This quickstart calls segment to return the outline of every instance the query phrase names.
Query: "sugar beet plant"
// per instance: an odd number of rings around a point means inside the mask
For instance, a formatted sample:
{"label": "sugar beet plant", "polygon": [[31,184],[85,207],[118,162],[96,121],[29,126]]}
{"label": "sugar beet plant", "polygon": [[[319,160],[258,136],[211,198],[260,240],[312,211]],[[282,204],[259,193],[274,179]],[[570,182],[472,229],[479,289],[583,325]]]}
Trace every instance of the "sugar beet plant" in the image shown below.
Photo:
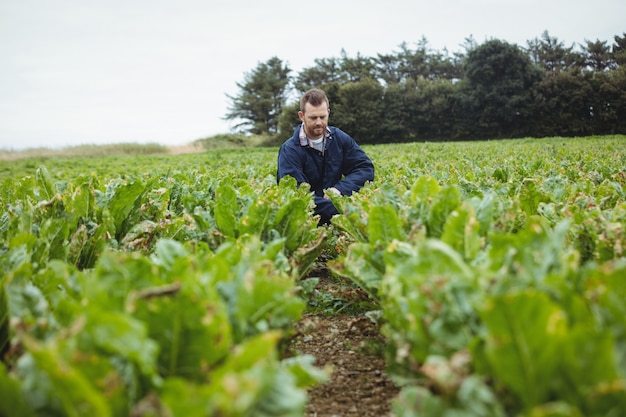
{"label": "sugar beet plant", "polygon": [[174,165],[155,164],[151,158],[138,158],[123,175],[91,160],[79,160],[73,169],[64,162],[49,161],[51,168],[39,165],[31,175],[3,178],[0,184],[0,268],[2,272],[0,291],[0,393],[0,416],[119,416],[126,415],[181,416],[265,416],[302,415],[306,401],[305,388],[326,379],[326,374],[313,366],[313,357],[281,358],[280,341],[306,308],[306,301],[298,296],[298,278],[305,274],[322,249],[325,233],[311,216],[312,200],[306,189],[286,181],[279,186],[262,164],[242,169],[248,160],[237,153],[220,157],[219,161],[182,170]]}
{"label": "sugar beet plant", "polygon": [[4,166],[0,184],[0,352],[0,415],[273,416],[303,415],[307,388],[327,378],[309,356],[280,357],[280,342],[307,306],[297,285],[325,249],[337,257],[328,263],[331,270],[363,288],[380,308],[381,331],[386,335],[389,372],[403,389],[392,405],[397,416],[617,416],[626,414],[626,268],[625,137],[387,145],[367,148],[376,166],[376,180],[349,198],[333,198],[341,212],[329,229],[316,227],[309,191],[289,180],[275,184],[275,150],[218,151],[200,156],[154,157],[31,161]]}
{"label": "sugar beet plant", "polygon": [[404,388],[393,404],[397,416],[616,416],[626,414],[626,285],[626,194],[626,139],[618,137],[446,145],[414,145],[415,154],[403,147],[403,155],[384,174],[384,179],[348,199],[335,199],[342,213],[334,225],[346,233],[339,250],[343,255],[331,263],[332,270],[364,287],[379,303],[382,313],[382,331],[388,339],[388,357],[391,376]]}

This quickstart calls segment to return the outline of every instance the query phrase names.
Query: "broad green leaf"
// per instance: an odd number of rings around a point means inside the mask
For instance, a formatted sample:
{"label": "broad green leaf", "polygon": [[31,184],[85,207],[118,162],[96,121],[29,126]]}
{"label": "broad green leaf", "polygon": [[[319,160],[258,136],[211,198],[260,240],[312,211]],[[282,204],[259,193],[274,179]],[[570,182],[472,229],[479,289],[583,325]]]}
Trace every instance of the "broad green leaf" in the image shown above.
{"label": "broad green leaf", "polygon": [[227,306],[235,343],[239,342],[248,337],[272,329],[284,328],[299,319],[305,307],[305,301],[295,295],[297,288],[293,279],[285,270],[284,259],[276,249],[283,243],[276,240],[276,247],[264,245],[257,236],[244,236],[236,240],[221,245],[210,260],[203,267],[203,281],[217,289],[220,296]]}
{"label": "broad green leaf", "polygon": [[[22,392],[21,381],[8,374],[5,366],[3,362],[0,362],[0,393],[2,393],[2,401],[0,401],[0,416],[4,416],[35,417],[36,415],[32,407],[27,402],[24,397]],[[1,343],[0,344],[0,352],[3,351]]]}
{"label": "broad green leaf", "polygon": [[366,291],[373,299],[378,299],[378,289],[380,288],[383,276],[386,268],[382,251],[369,244],[357,242],[351,245],[349,251],[346,256],[333,261],[329,261],[328,265],[331,271],[336,274],[347,278]]}
{"label": "broad green leaf", "polygon": [[445,417],[448,406],[444,402],[442,398],[435,395],[428,389],[420,386],[408,386],[400,391],[399,395],[392,400],[392,411],[394,416],[401,417],[420,417],[424,416],[435,417]]}
{"label": "broad green leaf", "polygon": [[475,258],[481,247],[481,238],[479,234],[479,226],[473,207],[467,203],[463,203],[460,207],[451,212],[444,226],[441,240],[448,244],[463,256],[465,260],[469,261]]}
{"label": "broad green leaf", "polygon": [[39,197],[44,200],[51,200],[56,194],[56,188],[55,183],[47,168],[42,165],[37,169],[35,174],[36,186],[39,191]]}
{"label": "broad green leaf", "polygon": [[[170,377],[165,379],[159,391],[159,397],[162,403],[150,410],[155,415],[162,412],[161,407],[165,407],[171,416],[201,417],[205,417],[211,414],[212,410],[210,406],[212,385],[203,384],[199,384],[180,377]],[[214,384],[218,384],[223,381],[214,381]],[[225,391],[229,387],[224,387]],[[234,415],[244,415],[242,413]]]}
{"label": "broad green leaf", "polygon": [[491,245],[489,249],[489,268],[499,278],[495,284],[496,290],[507,291],[512,288],[518,288],[522,289],[530,287],[545,288],[550,286],[548,279],[553,276],[563,277],[567,272],[569,265],[566,244],[568,221],[563,221],[551,230],[546,221],[536,216],[531,216],[524,229],[512,234],[491,234]]}
{"label": "broad green leaf", "polygon": [[495,227],[494,222],[497,214],[501,209],[502,203],[499,201],[494,192],[486,192],[481,200],[475,197],[466,201],[474,207],[476,213],[476,217],[479,223],[480,227],[479,231],[481,236],[485,236]]}
{"label": "broad green leaf", "polygon": [[275,215],[274,223],[274,227],[286,240],[285,246],[290,253],[294,251],[299,247],[307,242],[306,239],[313,235],[310,231],[316,228],[316,224],[312,221],[311,198],[309,195],[296,195],[290,196],[289,200],[279,207]]}
{"label": "broad green leaf", "polygon": [[75,186],[74,190],[66,201],[66,210],[70,215],[74,223],[78,222],[81,219],[88,219],[95,218],[95,212],[96,206],[95,195],[92,184],[86,180]]}
{"label": "broad green leaf", "polygon": [[519,196],[520,205],[523,211],[530,215],[534,215],[538,213],[538,208],[540,203],[545,203],[550,202],[550,198],[539,190],[535,180],[527,179],[523,181]]}
{"label": "broad green leaf", "polygon": [[237,193],[233,186],[227,183],[223,183],[218,188],[215,195],[214,216],[217,226],[223,234],[229,237],[237,237],[237,213],[239,213],[239,206],[237,202]]}
{"label": "broad green leaf", "polygon": [[427,217],[428,233],[429,237],[439,238],[443,232],[444,225],[450,213],[458,207],[461,203],[461,196],[458,187],[451,185],[443,187],[438,195],[434,198]]}
{"label": "broad green leaf", "polygon": [[90,220],[88,223],[80,224],[73,233],[69,241],[67,257],[67,262],[72,264],[82,270],[92,268],[100,255],[104,250],[108,242],[108,231],[104,224],[97,224]]}
{"label": "broad green leaf", "polygon": [[156,243],[154,253],[152,257],[152,261],[157,264],[162,266],[167,269],[171,270],[179,267],[184,268],[189,264],[189,253],[185,247],[179,242],[168,239],[161,239]]}
{"label": "broad green leaf", "polygon": [[468,417],[506,417],[504,405],[489,385],[485,382],[484,378],[477,375],[470,375],[462,381],[457,393],[456,398],[459,404],[459,411],[462,412],[464,411]]}
{"label": "broad green leaf", "polygon": [[578,325],[568,335],[568,339],[564,349],[561,353],[562,369],[559,375],[563,377],[555,379],[559,399],[565,400],[583,410],[593,411],[592,415],[610,415],[618,410],[622,411],[626,410],[626,387],[617,372],[614,340],[608,331],[599,331],[589,325]]}
{"label": "broad green leaf", "polygon": [[433,199],[439,194],[440,190],[440,186],[436,179],[430,176],[420,176],[413,185],[411,189],[411,204],[414,205],[421,201],[422,202],[428,202]]}
{"label": "broad green leaf", "polygon": [[616,344],[616,358],[620,375],[626,375],[626,302],[626,287],[623,280],[626,275],[626,262],[621,260],[614,262],[608,262],[601,265],[587,268],[584,283],[584,296],[588,305],[603,328],[608,329],[612,334]]}
{"label": "broad green leaf", "polygon": [[432,202],[439,193],[441,188],[436,179],[431,176],[419,176],[411,188],[409,199],[410,209],[408,215],[410,222],[415,223],[426,224]]}
{"label": "broad green leaf", "polygon": [[198,381],[203,379],[216,363],[227,356],[232,343],[232,333],[225,306],[212,288],[200,288],[189,281],[184,281],[179,287],[172,285],[145,289],[138,293],[137,298],[133,303],[133,316],[141,320],[146,325],[150,338],[158,344],[159,350],[158,356],[159,374],[166,376],[178,376]]}
{"label": "broad green leaf", "polygon": [[287,367],[280,365],[276,357],[275,348],[279,340],[280,334],[276,332],[268,332],[255,337],[238,346],[220,369],[215,372],[214,377],[216,381],[223,381],[220,385],[214,383],[210,399],[210,408],[215,415],[250,415],[265,417],[275,416],[296,417],[303,415],[307,397],[305,392],[297,387],[297,380]]}
{"label": "broad green leaf", "polygon": [[352,240],[365,243],[369,242],[369,238],[367,221],[363,220],[363,212],[350,212],[352,213],[343,212],[343,213],[332,218],[332,223],[336,228],[345,232],[349,237]]}
{"label": "broad green leaf", "polygon": [[290,277],[273,273],[267,266],[259,265],[251,265],[249,271],[226,284],[222,284],[219,288],[228,297],[229,313],[232,318],[236,341],[241,341],[243,337],[247,337],[273,329],[284,328],[294,321],[298,320],[305,308],[304,300],[294,296],[296,288]]}
{"label": "broad green leaf", "polygon": [[118,238],[123,236],[125,232],[123,225],[131,213],[135,208],[138,199],[145,190],[144,184],[138,180],[117,181],[108,192],[110,196],[105,206],[109,211],[114,223],[115,229],[115,234]]}
{"label": "broad green leaf", "polygon": [[25,263],[15,269],[6,278],[3,282],[6,297],[8,314],[10,318],[18,323],[24,332],[28,332],[30,336],[40,339],[45,339],[51,336],[57,330],[57,324],[50,306],[41,289],[33,284],[31,278],[33,275],[33,270],[31,264]]}
{"label": "broad green leaf", "polygon": [[32,254],[32,250],[37,241],[37,238],[31,234],[20,234],[12,238],[8,245],[10,249],[0,254],[0,267],[3,274],[1,275],[7,275],[10,271],[18,268],[22,265],[31,262]]}
{"label": "broad green leaf", "polygon": [[396,212],[392,206],[388,204],[384,205],[374,206],[369,213],[368,222],[368,229],[370,244],[374,246],[384,246],[395,239],[401,240],[403,239],[402,224]]}
{"label": "broad green leaf", "polygon": [[529,409],[546,401],[550,398],[551,389],[558,375],[567,337],[567,327],[565,314],[546,295],[537,291],[526,291],[487,298],[483,306],[479,306],[479,314],[486,327],[484,345],[479,345],[476,357],[485,359],[486,363],[480,365],[480,369],[488,370],[489,375],[494,378],[516,394],[525,408]]}
{"label": "broad green leaf", "polygon": [[55,311],[58,307],[62,300],[67,299],[78,301],[82,295],[77,292],[76,283],[78,279],[79,272],[72,266],[60,260],[51,260],[48,264],[46,269],[39,271],[36,275],[32,276],[32,283],[39,289]]}
{"label": "broad green leaf", "polygon": [[281,364],[286,369],[295,376],[296,385],[301,388],[312,387],[321,382],[328,382],[332,370],[329,368],[321,369],[314,366],[316,359],[314,356],[306,354],[307,355],[300,355],[284,359]]}
{"label": "broad green leaf", "polygon": [[264,236],[271,225],[275,209],[273,205],[280,196],[271,190],[267,190],[263,195],[259,195],[257,199],[251,203],[247,210],[247,214],[241,219],[240,230],[242,234],[256,234],[260,236]]}
{"label": "broad green leaf", "polygon": [[[4,358],[5,354],[9,348],[10,344],[10,325],[9,327],[10,319],[10,314],[8,306],[7,297],[7,293],[5,290],[5,281],[4,276],[0,280],[0,358]],[[0,363],[0,378],[4,370],[4,366]]]}
{"label": "broad green leaf", "polygon": [[143,198],[144,200],[141,207],[141,219],[157,222],[167,213],[170,200],[170,194],[169,189],[165,187],[159,182],[154,181],[150,184],[147,184],[146,188],[147,192]]}
{"label": "broad green leaf", "polygon": [[397,363],[391,365],[403,368],[410,367],[410,363],[421,363],[430,355],[438,355],[447,356],[467,346],[476,333],[476,316],[472,305],[479,296],[474,282],[472,270],[464,263],[460,255],[449,246],[438,240],[427,240],[417,245],[393,244],[388,247],[384,257],[386,269],[380,293],[381,305],[386,323],[383,330],[390,340],[390,348]]}
{"label": "broad green leaf", "polygon": [[[28,350],[37,371],[41,373],[41,377],[49,382],[49,388],[54,391],[47,393],[59,402],[59,411],[64,415],[75,417],[81,417],[86,415],[94,417],[105,417],[112,416],[111,410],[104,396],[94,388],[91,382],[80,372],[65,361],[53,345],[43,345],[29,338],[24,338],[23,342]],[[29,373],[29,377],[35,377],[34,369]]]}
{"label": "broad green leaf", "polygon": [[447,396],[436,395],[426,388],[413,386],[403,388],[399,395],[392,401],[392,409],[396,417],[420,417],[424,416],[433,417],[506,417],[505,409],[494,393],[480,377],[474,376],[469,376],[460,383],[457,391]]}
{"label": "broad green leaf", "polygon": [[39,238],[46,241],[46,244],[49,245],[49,259],[53,259],[66,260],[68,249],[66,242],[69,236],[69,225],[65,219],[53,219],[49,218],[44,221],[40,228]]}
{"label": "broad green leaf", "polygon": [[97,305],[106,305],[109,310],[125,311],[126,305],[132,292],[164,283],[160,277],[158,270],[150,259],[138,253],[119,253],[109,249],[102,254],[92,272],[81,277],[79,284],[82,288],[85,299]]}
{"label": "broad green leaf", "polygon": [[313,266],[320,255],[325,248],[325,245],[327,241],[327,235],[322,228],[318,228],[317,233],[318,237],[317,240],[309,241],[309,243],[302,243],[299,247],[291,256],[292,264],[292,276],[296,279],[302,279]]}
{"label": "broad green leaf", "polygon": [[583,415],[579,409],[567,403],[563,402],[551,402],[543,405],[537,406],[532,408],[527,414],[530,417],[583,417]]}
{"label": "broad green leaf", "polygon": [[78,336],[80,346],[87,351],[94,349],[102,351],[112,356],[118,355],[136,364],[145,375],[153,376],[156,371],[156,359],[159,348],[157,344],[149,338],[147,329],[144,323],[128,315],[113,311],[107,311],[94,307],[86,308],[85,324],[83,330]]}
{"label": "broad green leaf", "polygon": [[494,178],[502,182],[507,182],[509,178],[509,173],[508,173],[506,168],[500,167],[499,166],[494,169],[493,175]]}

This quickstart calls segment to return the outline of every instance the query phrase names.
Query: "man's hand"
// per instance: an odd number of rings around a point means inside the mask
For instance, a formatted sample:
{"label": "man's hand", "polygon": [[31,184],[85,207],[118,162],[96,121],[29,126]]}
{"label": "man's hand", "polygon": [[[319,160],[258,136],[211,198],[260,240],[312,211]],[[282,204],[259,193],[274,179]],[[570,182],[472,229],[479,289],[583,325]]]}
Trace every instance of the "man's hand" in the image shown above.
{"label": "man's hand", "polygon": [[341,192],[337,189],[335,187],[331,187],[331,188],[326,189],[324,194],[324,198],[328,200],[330,199],[328,195],[329,192],[331,192],[335,194],[336,195],[341,196]]}

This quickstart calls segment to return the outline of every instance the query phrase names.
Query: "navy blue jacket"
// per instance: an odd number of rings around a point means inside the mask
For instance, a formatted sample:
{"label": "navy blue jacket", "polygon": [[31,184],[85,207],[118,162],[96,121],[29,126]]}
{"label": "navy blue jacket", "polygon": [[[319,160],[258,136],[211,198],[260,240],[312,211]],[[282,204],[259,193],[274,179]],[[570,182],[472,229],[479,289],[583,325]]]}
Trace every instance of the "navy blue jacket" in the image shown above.
{"label": "navy blue jacket", "polygon": [[374,181],[374,165],[368,156],[348,134],[335,127],[329,127],[330,135],[327,139],[324,154],[307,145],[301,145],[299,134],[301,126],[298,126],[291,138],[285,141],[279,149],[277,180],[287,175],[294,177],[299,185],[303,183],[308,183],[315,196],[315,213],[321,216],[320,223],[327,223],[333,215],[338,213],[331,201],[324,199],[324,190],[333,187],[340,191],[342,195],[349,195],[361,189],[367,181]]}

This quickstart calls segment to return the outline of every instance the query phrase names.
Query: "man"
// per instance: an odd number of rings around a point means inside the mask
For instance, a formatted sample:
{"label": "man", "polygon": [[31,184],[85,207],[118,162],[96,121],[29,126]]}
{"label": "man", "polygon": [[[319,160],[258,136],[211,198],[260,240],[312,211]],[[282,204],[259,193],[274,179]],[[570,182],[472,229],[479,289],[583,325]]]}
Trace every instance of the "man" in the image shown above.
{"label": "man", "polygon": [[315,213],[320,215],[319,225],[327,224],[338,211],[328,197],[328,193],[348,196],[362,188],[366,182],[374,180],[374,166],[367,155],[349,135],[337,128],[327,126],[330,113],[329,101],[324,91],[312,88],[301,97],[298,115],[302,123],[296,129],[292,138],[286,140],[280,148],[278,156],[278,180],[288,175],[294,177],[298,184],[308,183],[314,193]]}

